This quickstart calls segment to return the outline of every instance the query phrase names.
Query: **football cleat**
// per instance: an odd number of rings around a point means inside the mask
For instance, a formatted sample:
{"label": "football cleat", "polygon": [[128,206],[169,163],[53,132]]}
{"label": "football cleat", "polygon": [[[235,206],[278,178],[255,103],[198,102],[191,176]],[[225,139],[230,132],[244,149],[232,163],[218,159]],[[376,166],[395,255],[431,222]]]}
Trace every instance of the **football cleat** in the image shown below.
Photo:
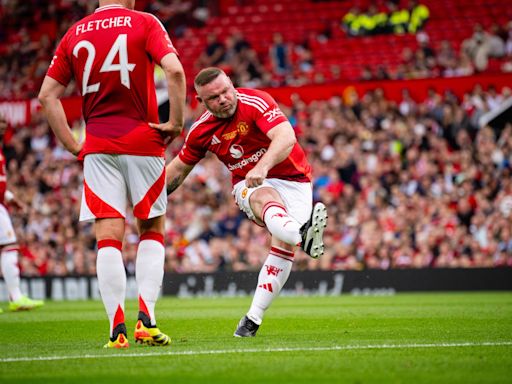
{"label": "football cleat", "polygon": [[129,343],[127,337],[122,333],[121,332],[115,340],[109,340],[107,344],[104,345],[104,348],[109,348],[122,349],[129,348]]}
{"label": "football cleat", "polygon": [[171,344],[171,338],[167,335],[161,332],[158,327],[150,325],[150,320],[148,316],[142,312],[139,312],[138,320],[136,324],[134,335],[136,343],[144,345],[155,346],[166,346]]}
{"label": "football cleat", "polygon": [[235,331],[233,336],[236,337],[253,337],[255,336],[258,329],[259,329],[259,325],[254,322],[246,316],[244,316],[239,322],[236,331]]}
{"label": "football cleat", "polygon": [[21,296],[18,300],[9,302],[9,310],[12,311],[16,311],[31,310],[37,308],[38,308],[44,305],[44,301],[40,300],[33,300],[26,296]]}
{"label": "football cleat", "polygon": [[302,239],[301,248],[311,257],[316,259],[324,254],[323,232],[327,225],[327,211],[325,206],[323,203],[319,202],[314,205],[311,217],[301,228],[300,231]]}
{"label": "football cleat", "polygon": [[113,331],[113,337],[109,340],[107,344],[104,345],[104,349],[105,348],[124,349],[129,348],[129,343],[126,334],[126,327],[124,323],[121,323],[116,326]]}

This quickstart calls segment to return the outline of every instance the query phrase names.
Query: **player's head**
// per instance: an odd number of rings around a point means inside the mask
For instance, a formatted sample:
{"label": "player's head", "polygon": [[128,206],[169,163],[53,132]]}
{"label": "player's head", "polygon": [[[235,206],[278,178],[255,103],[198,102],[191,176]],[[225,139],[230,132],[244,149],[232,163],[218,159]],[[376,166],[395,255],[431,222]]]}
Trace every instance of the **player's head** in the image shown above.
{"label": "player's head", "polygon": [[136,0],[100,0],[99,3],[100,6],[102,6],[114,4],[120,4],[126,8],[130,9],[134,9]]}
{"label": "player's head", "polygon": [[195,78],[194,82],[194,86],[197,93],[196,99],[205,105],[206,109],[219,118],[228,118],[234,115],[237,107],[237,98],[235,89],[229,77],[220,68],[210,67],[200,71]]}

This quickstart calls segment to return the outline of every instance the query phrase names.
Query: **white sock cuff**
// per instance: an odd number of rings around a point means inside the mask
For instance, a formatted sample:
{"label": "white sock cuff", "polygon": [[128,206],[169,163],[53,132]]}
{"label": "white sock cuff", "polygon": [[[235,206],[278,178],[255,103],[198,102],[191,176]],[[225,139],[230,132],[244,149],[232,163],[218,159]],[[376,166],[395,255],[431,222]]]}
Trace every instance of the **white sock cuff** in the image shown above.
{"label": "white sock cuff", "polygon": [[272,246],[270,250],[269,255],[271,255],[288,261],[293,262],[294,258],[294,252],[279,247],[273,246]]}
{"label": "white sock cuff", "polygon": [[147,250],[147,251],[160,254],[162,251],[165,255],[165,248],[163,244],[160,241],[152,239],[144,239],[139,242],[137,253],[139,254],[140,253],[142,247],[142,250]]}

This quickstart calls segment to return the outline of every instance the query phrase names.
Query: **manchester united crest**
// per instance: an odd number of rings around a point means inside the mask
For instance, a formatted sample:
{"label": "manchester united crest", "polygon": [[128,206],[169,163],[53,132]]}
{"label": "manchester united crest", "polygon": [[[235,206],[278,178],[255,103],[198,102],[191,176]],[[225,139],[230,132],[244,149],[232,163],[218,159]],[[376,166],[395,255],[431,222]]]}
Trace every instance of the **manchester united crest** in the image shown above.
{"label": "manchester united crest", "polygon": [[246,122],[242,121],[237,124],[237,132],[242,136],[244,136],[248,134],[249,132],[249,126]]}

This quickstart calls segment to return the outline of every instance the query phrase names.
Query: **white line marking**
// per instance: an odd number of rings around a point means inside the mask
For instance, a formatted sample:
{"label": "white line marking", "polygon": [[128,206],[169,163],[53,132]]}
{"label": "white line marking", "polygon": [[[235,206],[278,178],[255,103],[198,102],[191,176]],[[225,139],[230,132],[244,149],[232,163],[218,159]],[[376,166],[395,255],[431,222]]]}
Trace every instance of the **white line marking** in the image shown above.
{"label": "white line marking", "polygon": [[138,357],[173,356],[208,355],[215,355],[237,353],[257,353],[280,352],[298,352],[321,351],[367,350],[370,349],[411,349],[434,348],[476,347],[483,346],[512,346],[512,341],[503,341],[501,342],[470,342],[448,343],[414,344],[349,345],[345,346],[312,347],[282,348],[261,348],[235,349],[195,351],[177,351],[141,353],[124,353],[124,351],[113,351],[120,353],[112,354],[87,354],[83,355],[61,356],[20,357],[6,358],[0,358],[0,363],[22,362],[43,361],[53,361],[73,359],[92,359]]}

